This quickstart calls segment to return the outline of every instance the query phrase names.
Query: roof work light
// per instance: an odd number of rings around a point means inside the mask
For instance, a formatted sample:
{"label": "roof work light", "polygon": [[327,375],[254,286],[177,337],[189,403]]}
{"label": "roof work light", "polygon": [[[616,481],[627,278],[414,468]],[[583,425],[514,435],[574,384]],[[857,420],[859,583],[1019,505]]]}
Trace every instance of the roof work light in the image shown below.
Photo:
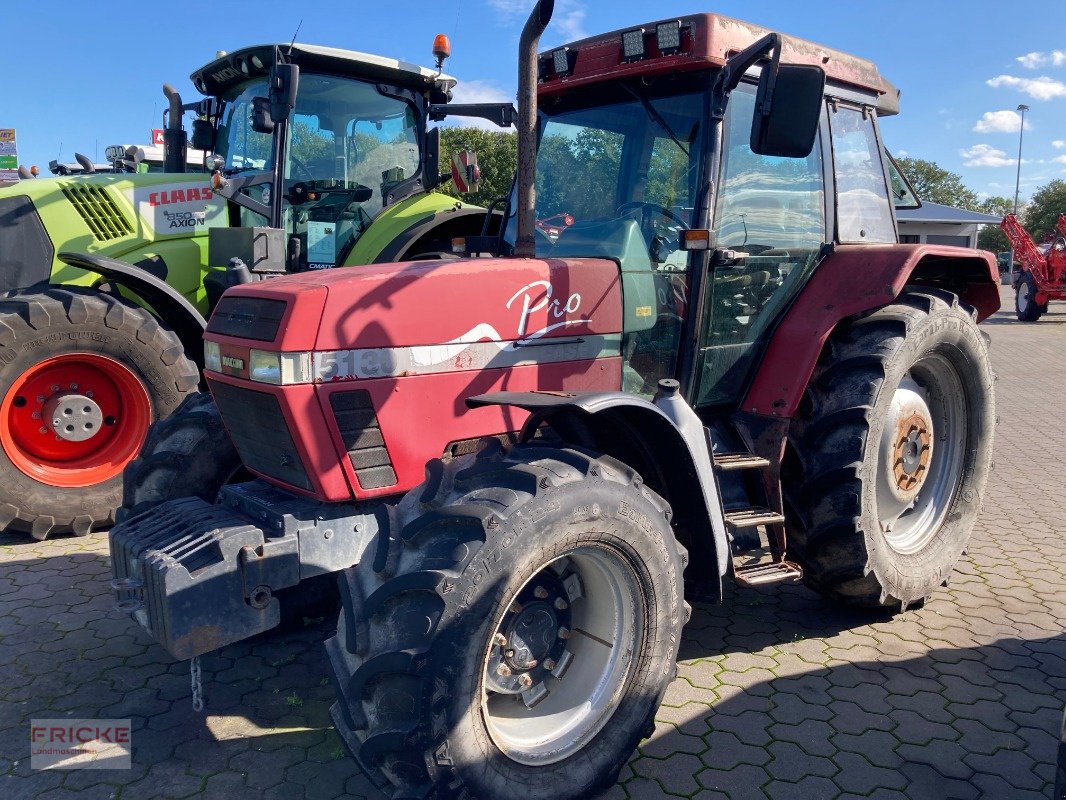
{"label": "roof work light", "polygon": [[656,40],[658,49],[662,55],[671,55],[680,51],[681,47],[681,24],[680,20],[674,20],[657,24],[656,29]]}
{"label": "roof work light", "polygon": [[623,32],[622,36],[623,56],[625,61],[637,60],[644,58],[646,53],[644,37],[645,33],[644,27],[632,30]]}

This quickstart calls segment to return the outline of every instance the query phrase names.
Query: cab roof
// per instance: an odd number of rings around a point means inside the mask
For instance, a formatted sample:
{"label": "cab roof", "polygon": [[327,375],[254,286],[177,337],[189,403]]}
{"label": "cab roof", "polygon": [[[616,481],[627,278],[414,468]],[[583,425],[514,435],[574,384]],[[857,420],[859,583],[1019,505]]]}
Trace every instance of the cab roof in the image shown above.
{"label": "cab roof", "polygon": [[300,43],[280,43],[249,46],[223,55],[192,73],[190,77],[197,90],[208,96],[220,94],[232,86],[254,77],[266,75],[273,64],[275,49],[281,50],[287,60],[300,66],[302,70],[395,83],[414,89],[424,89],[439,84],[445,89],[451,89],[457,82],[455,78],[419,65],[368,53]]}
{"label": "cab roof", "polygon": [[[555,73],[551,55],[557,48],[542,54],[540,94],[551,95],[577,86],[625,77],[700,70],[722,66],[728,57],[744,49],[772,31],[768,28],[717,14],[705,13],[654,21],[579,40],[570,44],[572,63],[570,74],[562,77]],[[815,65],[826,71],[827,81],[876,95],[879,112],[883,115],[898,113],[898,90],[881,75],[874,62],[799,38],[782,34],[782,62]],[[656,25],[680,21],[681,43],[679,52],[663,56],[656,45]],[[627,60],[623,57],[622,33],[644,28],[646,58]]]}

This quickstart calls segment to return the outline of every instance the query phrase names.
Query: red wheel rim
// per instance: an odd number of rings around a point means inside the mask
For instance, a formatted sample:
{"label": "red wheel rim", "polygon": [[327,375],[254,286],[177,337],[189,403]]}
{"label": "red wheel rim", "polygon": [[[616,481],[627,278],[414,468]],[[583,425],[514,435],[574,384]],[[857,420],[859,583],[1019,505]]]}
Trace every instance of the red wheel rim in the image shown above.
{"label": "red wheel rim", "polygon": [[[125,365],[109,357],[90,353],[73,353],[58,356],[38,363],[22,374],[7,392],[0,407],[0,443],[11,462],[27,476],[45,484],[60,487],[80,487],[98,484],[116,476],[135,457],[144,441],[152,419],[151,401],[141,380]],[[69,413],[66,406],[76,406],[88,414],[75,434],[65,433],[75,428],[63,424],[62,413]],[[70,436],[83,437],[75,441]]]}

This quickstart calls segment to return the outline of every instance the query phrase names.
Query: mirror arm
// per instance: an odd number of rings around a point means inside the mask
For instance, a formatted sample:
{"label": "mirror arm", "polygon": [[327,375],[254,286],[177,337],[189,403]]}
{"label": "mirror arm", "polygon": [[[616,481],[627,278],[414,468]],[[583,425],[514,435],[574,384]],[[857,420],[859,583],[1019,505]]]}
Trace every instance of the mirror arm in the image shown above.
{"label": "mirror arm", "polygon": [[512,103],[484,103],[482,104],[430,104],[429,109],[429,118],[438,121],[448,116],[473,117],[484,118],[502,128],[513,127],[517,122],[517,111]]}
{"label": "mirror arm", "polygon": [[777,67],[780,61],[781,37],[777,32],[771,32],[743,50],[729,57],[716,79],[712,91],[712,119],[723,120],[729,95],[738,85],[747,70],[770,52],[774,53],[771,67],[775,71],[771,78],[772,83],[776,75]]}

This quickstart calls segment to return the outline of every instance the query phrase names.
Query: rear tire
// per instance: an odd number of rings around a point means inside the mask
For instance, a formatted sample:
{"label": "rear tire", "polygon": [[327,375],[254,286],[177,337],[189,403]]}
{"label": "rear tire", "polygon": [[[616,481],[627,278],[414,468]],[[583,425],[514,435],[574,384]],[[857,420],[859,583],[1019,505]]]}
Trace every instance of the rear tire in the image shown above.
{"label": "rear tire", "polygon": [[1035,299],[1038,289],[1035,280],[1030,272],[1022,272],[1015,285],[1016,298],[1016,314],[1019,321],[1034,322],[1038,320],[1046,310],[1046,305],[1042,306],[1036,303]]}
{"label": "rear tire", "polygon": [[[431,462],[426,483],[407,494],[395,511],[391,530],[382,533],[357,566],[341,574],[342,611],[336,635],[325,644],[339,696],[331,711],[338,732],[366,774],[392,798],[565,800],[591,797],[612,785],[639,741],[649,733],[657,707],[672,677],[686,608],[681,590],[684,553],[671,532],[667,503],[644,486],[637,474],[614,459],[566,449],[521,444],[505,454],[499,447],[447,463]],[[523,650],[518,632],[542,628],[538,649]],[[533,694],[546,687],[550,692],[530,709],[534,695],[510,694],[523,686]],[[525,665],[501,671],[507,658]],[[561,728],[551,715],[565,718],[573,727]]]}
{"label": "rear tire", "polygon": [[972,315],[953,294],[923,287],[907,290],[898,301],[871,314],[839,325],[826,345],[791,428],[783,478],[790,533],[790,553],[803,565],[807,582],[826,596],[849,605],[903,607],[917,605],[946,580],[966,545],[979,512],[990,469],[995,418],[992,376],[985,343]]}
{"label": "rear tire", "polygon": [[[137,455],[151,422],[168,416],[200,381],[197,366],[185,356],[180,340],[148,311],[122,299],[88,288],[44,285],[36,291],[10,293],[0,301],[0,493],[0,530],[27,532],[40,541],[53,532],[89,533],[93,528],[111,523],[122,500],[122,468]],[[69,438],[52,420],[84,411],[84,431],[94,428],[99,432],[82,438]]]}

